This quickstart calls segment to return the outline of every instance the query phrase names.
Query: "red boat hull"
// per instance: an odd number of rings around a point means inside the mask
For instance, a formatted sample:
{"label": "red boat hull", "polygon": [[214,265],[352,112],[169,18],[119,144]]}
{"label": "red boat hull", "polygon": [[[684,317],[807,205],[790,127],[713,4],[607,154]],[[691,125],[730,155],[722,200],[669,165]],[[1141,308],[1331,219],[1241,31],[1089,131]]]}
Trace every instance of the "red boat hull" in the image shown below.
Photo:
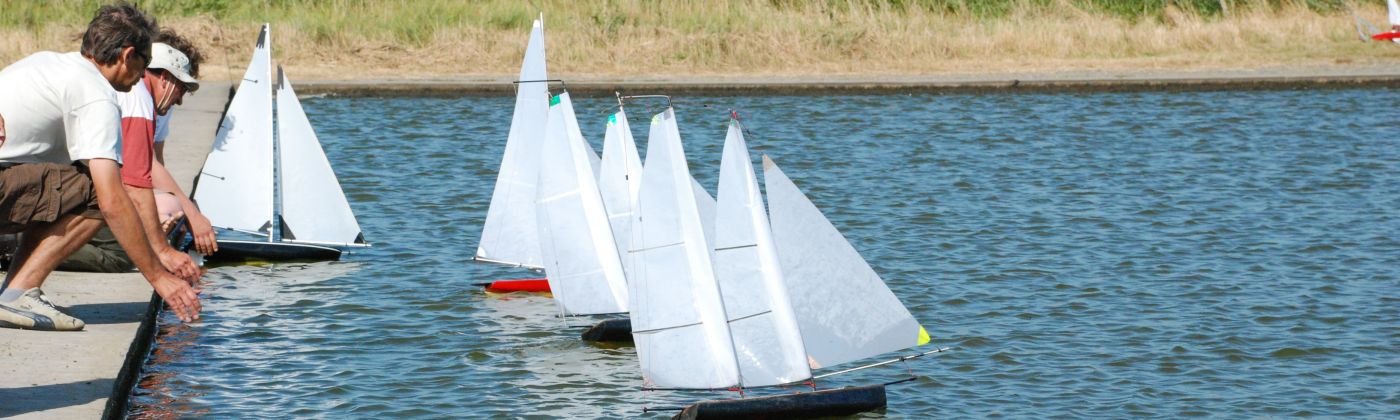
{"label": "red boat hull", "polygon": [[1400,31],[1388,31],[1376,34],[1371,37],[1374,40],[1382,41],[1393,40],[1400,37]]}
{"label": "red boat hull", "polygon": [[526,292],[535,293],[547,293],[551,291],[548,283],[546,279],[530,279],[498,280],[485,285],[486,291],[497,293]]}

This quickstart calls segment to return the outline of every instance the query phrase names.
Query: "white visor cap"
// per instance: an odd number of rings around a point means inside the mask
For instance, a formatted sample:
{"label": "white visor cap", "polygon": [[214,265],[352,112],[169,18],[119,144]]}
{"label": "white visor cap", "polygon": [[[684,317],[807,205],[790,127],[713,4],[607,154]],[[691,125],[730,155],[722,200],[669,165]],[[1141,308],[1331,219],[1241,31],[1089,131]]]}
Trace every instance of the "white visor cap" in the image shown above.
{"label": "white visor cap", "polygon": [[170,45],[163,43],[152,43],[152,58],[148,68],[155,69],[161,69],[168,72],[178,80],[187,85],[190,91],[198,90],[198,81],[190,75],[192,68],[190,60],[186,55]]}

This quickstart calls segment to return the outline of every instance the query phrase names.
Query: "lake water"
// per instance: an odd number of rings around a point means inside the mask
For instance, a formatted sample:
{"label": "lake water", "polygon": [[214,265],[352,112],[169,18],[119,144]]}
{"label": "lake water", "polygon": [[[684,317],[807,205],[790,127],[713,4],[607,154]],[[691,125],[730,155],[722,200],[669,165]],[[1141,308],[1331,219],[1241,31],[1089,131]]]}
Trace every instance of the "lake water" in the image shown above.
{"label": "lake water", "polygon": [[[865,417],[984,416],[1050,417],[1400,415],[1400,119],[1392,109],[1400,89],[949,95],[677,97],[675,103],[693,173],[713,193],[728,107],[744,113],[754,154],[769,153],[860,251],[940,345],[956,348],[949,353],[821,382],[823,388],[899,380],[911,370],[922,379],[890,387],[888,409]],[[733,394],[642,392],[634,349],[593,346],[576,339],[587,319],[559,319],[549,298],[536,296],[487,296],[474,283],[533,275],[529,271],[471,263],[508,129],[513,97],[311,99],[303,101],[372,247],[346,256],[343,262],[214,268],[206,278],[203,320],[185,326],[167,314],[130,411],[133,416],[284,417],[635,417],[643,410]],[[599,148],[612,97],[582,97],[575,100],[584,134]],[[629,107],[639,146],[644,148],[649,111],[641,104]]]}

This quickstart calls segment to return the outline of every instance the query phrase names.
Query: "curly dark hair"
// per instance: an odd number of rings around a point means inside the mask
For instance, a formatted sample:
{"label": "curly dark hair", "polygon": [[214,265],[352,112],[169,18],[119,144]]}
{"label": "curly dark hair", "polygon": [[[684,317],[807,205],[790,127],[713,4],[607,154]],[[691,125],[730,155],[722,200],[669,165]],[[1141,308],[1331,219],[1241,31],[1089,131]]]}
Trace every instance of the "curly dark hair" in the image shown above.
{"label": "curly dark hair", "polygon": [[82,38],[81,51],[82,55],[93,59],[100,64],[107,65],[115,63],[119,57],[122,50],[127,47],[132,47],[149,63],[151,53],[150,46],[158,31],[155,20],[134,7],[124,2],[102,6],[90,23]]}
{"label": "curly dark hair", "polygon": [[199,78],[199,67],[204,57],[200,51],[188,40],[170,29],[162,29],[155,39],[155,42],[167,44],[184,54],[190,59],[190,77]]}

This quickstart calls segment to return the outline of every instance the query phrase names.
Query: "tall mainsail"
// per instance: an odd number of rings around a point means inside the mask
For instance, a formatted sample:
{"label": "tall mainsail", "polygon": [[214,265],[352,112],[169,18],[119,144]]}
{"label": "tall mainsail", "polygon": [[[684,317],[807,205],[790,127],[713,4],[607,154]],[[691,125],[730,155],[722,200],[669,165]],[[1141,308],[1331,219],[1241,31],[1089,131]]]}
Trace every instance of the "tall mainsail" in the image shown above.
{"label": "tall mainsail", "polygon": [[606,129],[598,181],[600,193],[608,213],[608,218],[617,249],[625,260],[630,241],[631,219],[640,185],[642,166],[639,154],[624,110],[620,110],[609,117]]}
{"label": "tall mainsail", "polygon": [[694,191],[673,111],[669,109],[653,118],[653,127],[661,126],[650,137],[632,229],[633,278],[629,278],[632,328],[645,386],[675,388],[714,388],[739,385],[738,369],[729,333],[722,300],[710,257],[711,251],[704,237]]}
{"label": "tall mainsail", "polygon": [[568,92],[552,98],[546,135],[542,149],[539,182],[537,190],[537,211],[541,247],[546,276],[555,299],[566,314],[587,314],[618,313],[627,311],[627,288],[622,266],[589,156],[591,151],[579,130]]}
{"label": "tall mainsail", "polygon": [[277,95],[277,125],[281,195],[282,239],[336,245],[365,244],[362,232],[334,172],[304,111],[291,85],[279,66],[278,72],[279,80]]}
{"label": "tall mainsail", "polygon": [[479,260],[520,265],[540,269],[542,265],[535,206],[540,147],[542,143],[547,119],[549,97],[545,61],[542,15],[534,23],[520,72],[515,107],[507,142],[476,255]]}
{"label": "tall mainsail", "polygon": [[200,208],[215,227],[269,234],[273,213],[273,108],[269,25],[265,24],[259,36],[251,61],[218,129],[213,147],[201,171],[193,198],[200,203]]}
{"label": "tall mainsail", "polygon": [[839,364],[928,343],[929,338],[926,332],[848,241],[779,168],[765,154],[763,162],[772,231],[791,304],[813,369]]}
{"label": "tall mainsail", "polygon": [[743,386],[752,387],[789,383],[807,379],[811,376],[799,328],[787,296],[783,272],[780,265],[750,156],[738,120],[731,120],[722,154],[714,229],[714,260],[715,272],[722,294]]}

